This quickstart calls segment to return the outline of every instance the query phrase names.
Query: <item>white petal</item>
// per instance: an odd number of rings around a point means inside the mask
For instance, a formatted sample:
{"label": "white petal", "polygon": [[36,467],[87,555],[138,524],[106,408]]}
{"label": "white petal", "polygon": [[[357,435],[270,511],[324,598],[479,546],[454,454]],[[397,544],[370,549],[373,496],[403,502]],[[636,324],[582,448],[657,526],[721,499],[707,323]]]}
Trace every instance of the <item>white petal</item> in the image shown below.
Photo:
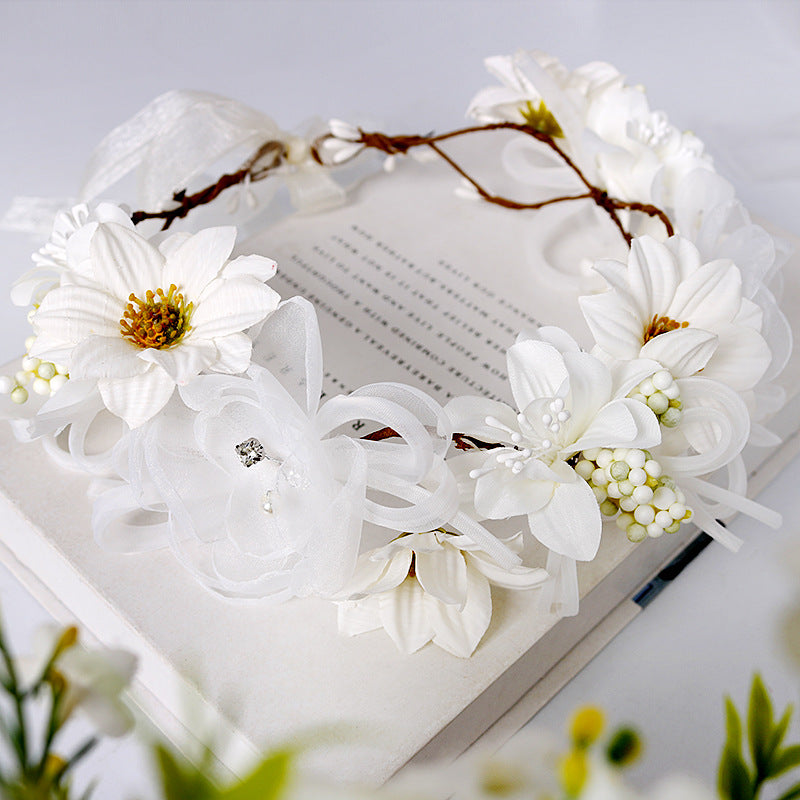
{"label": "white petal", "polygon": [[339,632],[344,635],[353,636],[374,630],[382,627],[380,612],[380,598],[376,596],[369,596],[357,601],[347,601],[339,602],[337,614]]}
{"label": "white petal", "polygon": [[565,331],[561,328],[554,326],[543,326],[533,331],[523,331],[517,337],[516,342],[528,340],[537,340],[545,342],[552,345],[562,354],[569,352],[580,352],[581,348],[573,338]]}
{"label": "white petal", "polygon": [[403,548],[385,561],[370,558],[371,553],[366,553],[359,558],[353,575],[337,596],[348,597],[365,594],[378,594],[395,589],[408,575],[411,563],[412,551],[408,548]]}
{"label": "white petal", "polygon": [[217,349],[217,356],[210,368],[212,371],[230,374],[240,374],[246,371],[250,365],[252,352],[252,342],[249,336],[243,333],[234,333],[227,336],[217,338],[213,341]]}
{"label": "white petal", "polygon": [[644,331],[644,323],[631,307],[620,302],[613,292],[609,291],[599,295],[580,297],[578,301],[585,319],[598,346],[608,354],[620,359],[632,359],[637,357],[641,347]]}
{"label": "white petal", "polygon": [[610,402],[601,409],[582,437],[571,446],[568,453],[598,447],[628,447],[647,448],[658,444],[661,438],[658,420],[646,404],[633,399],[621,398]]}
{"label": "white petal", "polygon": [[672,301],[680,279],[674,256],[667,247],[649,236],[642,236],[633,239],[628,261],[627,278],[630,292],[636,300],[641,319],[649,321],[654,314],[663,315]]}
{"label": "white petal", "polygon": [[491,592],[488,580],[475,570],[467,570],[467,579],[466,602],[462,610],[454,606],[445,604],[432,597],[426,597],[428,613],[434,628],[433,640],[436,645],[458,657],[467,658],[473,653],[489,626],[492,611]]}
{"label": "white petal", "polygon": [[703,369],[718,347],[718,337],[713,333],[695,327],[677,329],[660,334],[648,341],[641,350],[642,357],[655,360],[664,365],[674,377],[679,378],[691,376]]}
{"label": "white petal", "polygon": [[266,282],[276,274],[277,264],[274,260],[258,255],[248,255],[236,258],[227,264],[224,268],[222,274],[222,278],[229,279],[242,276],[250,276],[262,282]]}
{"label": "white petal", "polygon": [[488,579],[491,584],[510,589],[529,589],[540,585],[550,576],[545,569],[520,566],[509,569],[504,569],[479,552],[469,552],[468,559],[471,567],[476,569]]}
{"label": "white petal", "polygon": [[120,322],[126,305],[117,298],[93,288],[74,286],[64,286],[53,290],[46,295],[33,318],[34,330],[55,339],[76,344],[91,335],[114,337],[120,336]]}
{"label": "white petal", "polygon": [[162,255],[143,237],[133,230],[114,223],[100,224],[91,240],[90,249],[93,270],[95,279],[119,299],[127,302],[129,295],[133,293],[143,300],[147,290],[154,291],[161,286],[161,270],[164,260]]}
{"label": "white petal", "polygon": [[512,345],[507,352],[507,363],[512,393],[519,409],[523,410],[536,399],[554,397],[567,377],[567,373],[562,356],[554,346],[539,341],[527,340]]}
{"label": "white petal", "polygon": [[167,261],[187,240],[191,239],[192,234],[185,232],[177,232],[169,235],[158,244],[158,249]]}
{"label": "white petal", "polygon": [[551,481],[531,480],[521,475],[516,475],[509,469],[503,466],[497,468],[478,478],[475,489],[475,510],[485,519],[504,519],[508,517],[527,514],[538,510],[548,503],[552,495],[554,485]]}
{"label": "white petal", "polygon": [[279,307],[268,317],[254,342],[252,358],[253,363],[266,367],[280,380],[285,389],[310,416],[317,413],[322,389],[323,372],[322,345],[318,322],[314,306],[302,297],[294,297],[280,303]]}
{"label": "white petal", "polygon": [[544,545],[557,553],[577,560],[588,561],[594,558],[600,543],[602,524],[598,503],[588,483],[576,476],[574,482],[558,484],[550,501],[542,510],[528,516],[531,533]]}
{"label": "white petal", "polygon": [[669,308],[664,313],[672,319],[679,321],[689,321],[693,327],[714,330],[718,326],[729,322],[734,319],[740,308],[741,300],[741,275],[738,269],[732,262],[725,260],[718,260],[703,265],[681,283]]}
{"label": "white petal", "polygon": [[280,297],[276,292],[262,283],[252,279],[242,278],[228,281],[218,280],[212,283],[195,310],[191,319],[192,326],[197,337],[210,339],[242,331],[262,320],[277,307]]}
{"label": "white petal", "polygon": [[169,284],[174,283],[184,295],[187,300],[197,302],[206,286],[218,276],[235,243],[236,235],[236,227],[229,226],[204,229],[184,241],[170,256],[164,267],[164,281]]}
{"label": "white petal", "polygon": [[768,345],[760,334],[751,328],[735,326],[727,326],[719,330],[720,339],[718,347],[703,373],[707,377],[715,379],[741,391],[753,388],[764,374],[769,364],[772,355]]}
{"label": "white petal", "polygon": [[486,417],[493,417],[513,431],[519,432],[519,426],[514,410],[504,403],[486,398],[473,396],[458,396],[450,401],[445,407],[445,411],[451,421],[453,430],[470,435],[482,441],[489,442],[511,442],[511,433],[487,424]]}
{"label": "white petal", "polygon": [[170,399],[176,384],[161,368],[154,366],[143,374],[129,378],[115,379],[102,379],[97,382],[102,399],[109,411],[123,419],[132,428],[138,427],[159,412]]}
{"label": "white petal", "polygon": [[433,637],[434,633],[427,615],[424,600],[424,593],[418,582],[412,578],[408,578],[393,591],[380,595],[380,617],[384,628],[400,650],[409,654],[417,651]]}
{"label": "white petal", "polygon": [[611,374],[606,366],[597,358],[587,353],[575,353],[571,352],[564,355],[564,362],[569,375],[569,392],[566,404],[571,414],[568,426],[574,436],[581,435],[592,421],[600,408],[608,402],[611,396],[612,384]]}
{"label": "white petal", "polygon": [[436,598],[445,604],[457,606],[460,611],[466,602],[467,582],[467,569],[464,557],[460,551],[453,546],[444,546],[440,551],[433,553],[417,552],[415,556],[415,567],[417,579],[425,592]]}
{"label": "white petal", "polygon": [[80,702],[79,707],[86,715],[100,732],[112,737],[120,737],[126,734],[134,725],[134,718],[132,712],[117,698],[110,698],[90,691]]}
{"label": "white petal", "polygon": [[69,367],[71,378],[122,378],[131,377],[145,371],[147,367],[139,360],[140,349],[127,340],[118,335],[113,337],[101,336],[90,336],[75,347],[71,354]]}
{"label": "white petal", "polygon": [[139,358],[143,361],[157,365],[172,379],[173,383],[180,385],[185,385],[194,377],[214,363],[217,357],[217,349],[213,343],[201,340],[196,340],[190,336],[182,342],[168,349],[162,349],[148,348],[140,351]]}

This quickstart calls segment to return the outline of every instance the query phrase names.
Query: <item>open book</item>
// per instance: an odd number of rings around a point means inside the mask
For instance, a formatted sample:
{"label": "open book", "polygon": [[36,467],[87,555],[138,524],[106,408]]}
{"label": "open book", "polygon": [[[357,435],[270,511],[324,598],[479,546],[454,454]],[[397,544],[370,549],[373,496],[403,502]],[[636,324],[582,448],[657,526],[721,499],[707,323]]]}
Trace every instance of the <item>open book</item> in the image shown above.
{"label": "open book", "polygon": [[[569,620],[542,609],[537,592],[493,593],[494,614],[488,632],[471,659],[458,659],[431,645],[410,656],[400,654],[381,630],[346,639],[336,633],[335,606],[317,599],[294,600],[279,607],[227,600],[203,590],[170,554],[157,552],[126,556],[104,553],[91,538],[88,477],[66,472],[51,462],[39,445],[19,445],[5,427],[0,432],[0,476],[4,560],[57,617],[76,618],[99,639],[128,647],[142,656],[137,699],[162,728],[179,741],[191,730],[198,703],[215,718],[220,761],[237,772],[256,751],[310,731],[323,730],[326,743],[309,754],[310,767],[335,779],[383,782],[408,763],[434,756],[456,757],[521,700],[518,710],[495,727],[497,737],[513,732],[635,611],[631,599],[698,534],[684,526],[679,533],[633,545],[610,524],[596,560],[579,566],[581,611]],[[347,206],[311,216],[291,216],[240,245],[278,260],[279,274],[271,283],[285,298],[300,293],[316,305],[322,331],[328,394],[338,394],[369,381],[400,381],[418,386],[443,403],[457,394],[480,394],[507,401],[504,352],[519,330],[549,323],[564,327],[582,344],[590,341],[575,298],[592,286],[588,265],[597,257],[624,256],[625,244],[609,221],[589,206],[565,204],[538,212],[513,212],[455,196],[453,175],[444,166],[408,164],[391,176],[377,176],[361,184]],[[790,400],[778,425],[785,438],[796,432],[800,411]],[[762,452],[750,455],[750,470],[767,481],[771,469]],[[787,285],[787,308],[800,303],[798,286]],[[796,388],[798,363],[791,363],[783,382]],[[369,420],[352,423],[356,432],[369,430]],[[51,502],[38,502],[45,486]]]}

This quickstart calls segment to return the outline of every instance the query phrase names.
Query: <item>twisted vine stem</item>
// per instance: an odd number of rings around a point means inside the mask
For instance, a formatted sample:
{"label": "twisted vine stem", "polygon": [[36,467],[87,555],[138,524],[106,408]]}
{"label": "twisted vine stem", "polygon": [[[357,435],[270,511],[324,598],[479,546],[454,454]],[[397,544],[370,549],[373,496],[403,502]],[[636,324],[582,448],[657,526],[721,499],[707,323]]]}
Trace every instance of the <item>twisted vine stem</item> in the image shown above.
{"label": "twisted vine stem", "polygon": [[[339,140],[362,145],[362,149],[374,149],[389,155],[404,155],[414,148],[427,147],[473,187],[484,201],[512,210],[534,210],[558,203],[579,200],[590,200],[607,213],[629,246],[632,237],[621,221],[618,211],[624,210],[642,213],[660,220],[669,236],[673,235],[674,229],[667,215],[659,208],[651,204],[623,200],[609,196],[605,190],[591,183],[554,137],[525,124],[509,122],[499,122],[465,127],[441,134],[390,136],[380,132],[368,132],[358,129],[358,139]],[[511,130],[530,136],[552,149],[568,168],[573,171],[585,188],[584,192],[556,197],[534,203],[522,203],[490,192],[438,145],[442,142],[469,134],[496,130]],[[167,230],[175,220],[186,217],[193,209],[211,202],[227,189],[247,181],[254,182],[264,179],[286,162],[287,147],[277,139],[266,142],[236,171],[222,175],[216,182],[192,194],[183,189],[174,193],[172,199],[176,205],[169,209],[154,212],[136,211],[130,216],[135,225],[150,219],[163,220],[162,230]],[[321,155],[320,148],[324,141],[337,138],[331,132],[315,140],[310,149],[312,158],[322,166],[331,166]],[[356,157],[360,150],[346,160]]]}
{"label": "twisted vine stem", "polygon": [[148,219],[163,219],[162,230],[168,230],[175,220],[186,217],[193,209],[211,202],[228,188],[242,183],[248,180],[254,182],[264,179],[275,169],[282,164],[286,154],[285,144],[276,140],[270,140],[262,145],[237,171],[223,175],[214,183],[192,194],[187,194],[187,190],[183,189],[174,193],[172,199],[178,205],[170,209],[155,212],[137,211],[130,215],[134,226]]}
{"label": "twisted vine stem", "polygon": [[[466,127],[441,134],[389,136],[380,132],[368,132],[358,129],[359,139],[347,140],[362,145],[364,149],[375,149],[388,155],[404,155],[414,148],[427,147],[431,150],[472,186],[483,200],[502,207],[517,210],[536,210],[552,204],[576,200],[590,199],[608,214],[629,246],[633,237],[625,229],[617,212],[623,210],[639,212],[660,219],[669,237],[674,234],[674,229],[667,215],[655,205],[623,200],[609,196],[605,190],[591,183],[583,172],[552,136],[525,124],[510,122],[499,122]],[[465,135],[495,130],[510,130],[527,135],[541,142],[553,150],[568,168],[572,170],[587,190],[579,194],[565,195],[533,203],[523,203],[491,193],[450,156],[437,145],[442,142]],[[325,140],[338,138],[330,133],[317,140],[311,147],[311,155],[320,165],[327,165],[318,148]]]}

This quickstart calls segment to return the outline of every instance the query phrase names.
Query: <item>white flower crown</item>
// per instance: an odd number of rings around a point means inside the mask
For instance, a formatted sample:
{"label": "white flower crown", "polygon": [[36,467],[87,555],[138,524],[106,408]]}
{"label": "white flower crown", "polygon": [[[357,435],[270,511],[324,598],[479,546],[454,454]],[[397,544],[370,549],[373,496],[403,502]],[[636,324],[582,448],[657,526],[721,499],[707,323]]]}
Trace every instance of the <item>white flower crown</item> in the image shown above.
{"label": "white flower crown", "polygon": [[[577,612],[576,562],[594,559],[607,518],[636,542],[676,532],[689,519],[733,550],[740,542],[716,520],[738,510],[774,526],[779,516],[746,499],[741,453],[746,443],[774,444],[762,422],[780,399],[773,381],[788,360],[792,337],[769,287],[784,258],[779,246],[748,216],[693,134],[682,134],[609,64],[593,63],[570,72],[549,55],[523,52],[485,62],[502,84],[479,92],[468,108],[477,125],[444,135],[390,137],[334,121],[326,132],[291,137],[265,116],[223,98],[201,93],[167,93],[111,134],[95,153],[84,195],[93,199],[139,161],[145,203],[158,208],[165,194],[174,198],[163,210],[133,213],[109,203],[80,204],[57,215],[49,242],[33,256],[36,266],[14,285],[12,300],[31,307],[32,332],[19,372],[0,381],[18,437],[43,440],[54,458],[95,475],[93,526],[99,545],[124,553],[168,546],[205,586],[227,596],[279,601],[316,594],[338,603],[340,631],[351,635],[381,627],[408,653],[430,641],[458,656],[470,656],[490,625],[492,584],[515,590],[550,587],[541,594],[570,614]],[[594,265],[606,288],[579,301],[596,346],[586,353],[559,327],[524,331],[506,349],[512,405],[482,397],[456,397],[444,407],[414,386],[375,383],[322,402],[322,345],[314,307],[301,296],[283,300],[268,285],[276,262],[256,255],[231,259],[237,229],[225,227],[146,237],[135,226],[149,218],[171,223],[235,185],[252,206],[256,182],[282,176],[297,207],[313,209],[344,201],[345,193],[331,178],[332,169],[371,148],[387,154],[387,168],[412,151],[443,159],[463,176],[461,193],[511,208],[536,208],[556,202],[591,201],[610,216],[630,245],[627,263],[605,260]],[[543,202],[522,204],[492,195],[438,146],[445,139],[498,128],[515,132],[503,159],[517,180],[572,192]],[[175,190],[236,146],[256,152],[240,169],[195,195]],[[544,567],[521,563],[523,534],[500,540],[482,522],[519,517],[550,554]],[[346,424],[365,418],[380,428],[364,439],[341,433]],[[362,535],[365,523],[389,532],[382,545],[368,550]],[[108,442],[98,451],[85,443],[99,419]]]}

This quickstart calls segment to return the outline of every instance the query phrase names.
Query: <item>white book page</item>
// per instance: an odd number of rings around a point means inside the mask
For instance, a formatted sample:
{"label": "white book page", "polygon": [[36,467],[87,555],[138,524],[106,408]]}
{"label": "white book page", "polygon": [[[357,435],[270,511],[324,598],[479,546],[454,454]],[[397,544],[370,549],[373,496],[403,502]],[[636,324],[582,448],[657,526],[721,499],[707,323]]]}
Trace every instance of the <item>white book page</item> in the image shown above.
{"label": "white book page", "polygon": [[[455,195],[460,178],[443,163],[421,164],[408,160],[393,173],[373,175],[354,191],[349,205],[319,214],[294,216],[253,237],[242,246],[242,252],[258,252],[278,260],[278,274],[270,283],[284,298],[300,294],[316,305],[323,339],[326,394],[346,393],[369,382],[392,381],[413,384],[443,403],[458,395],[483,395],[510,402],[504,353],[521,330],[550,324],[564,327],[584,345],[591,344],[576,300],[584,281],[575,277],[597,256],[624,252],[622,239],[611,222],[583,200],[532,211],[516,211]],[[562,275],[547,263],[548,259],[565,266]]]}

